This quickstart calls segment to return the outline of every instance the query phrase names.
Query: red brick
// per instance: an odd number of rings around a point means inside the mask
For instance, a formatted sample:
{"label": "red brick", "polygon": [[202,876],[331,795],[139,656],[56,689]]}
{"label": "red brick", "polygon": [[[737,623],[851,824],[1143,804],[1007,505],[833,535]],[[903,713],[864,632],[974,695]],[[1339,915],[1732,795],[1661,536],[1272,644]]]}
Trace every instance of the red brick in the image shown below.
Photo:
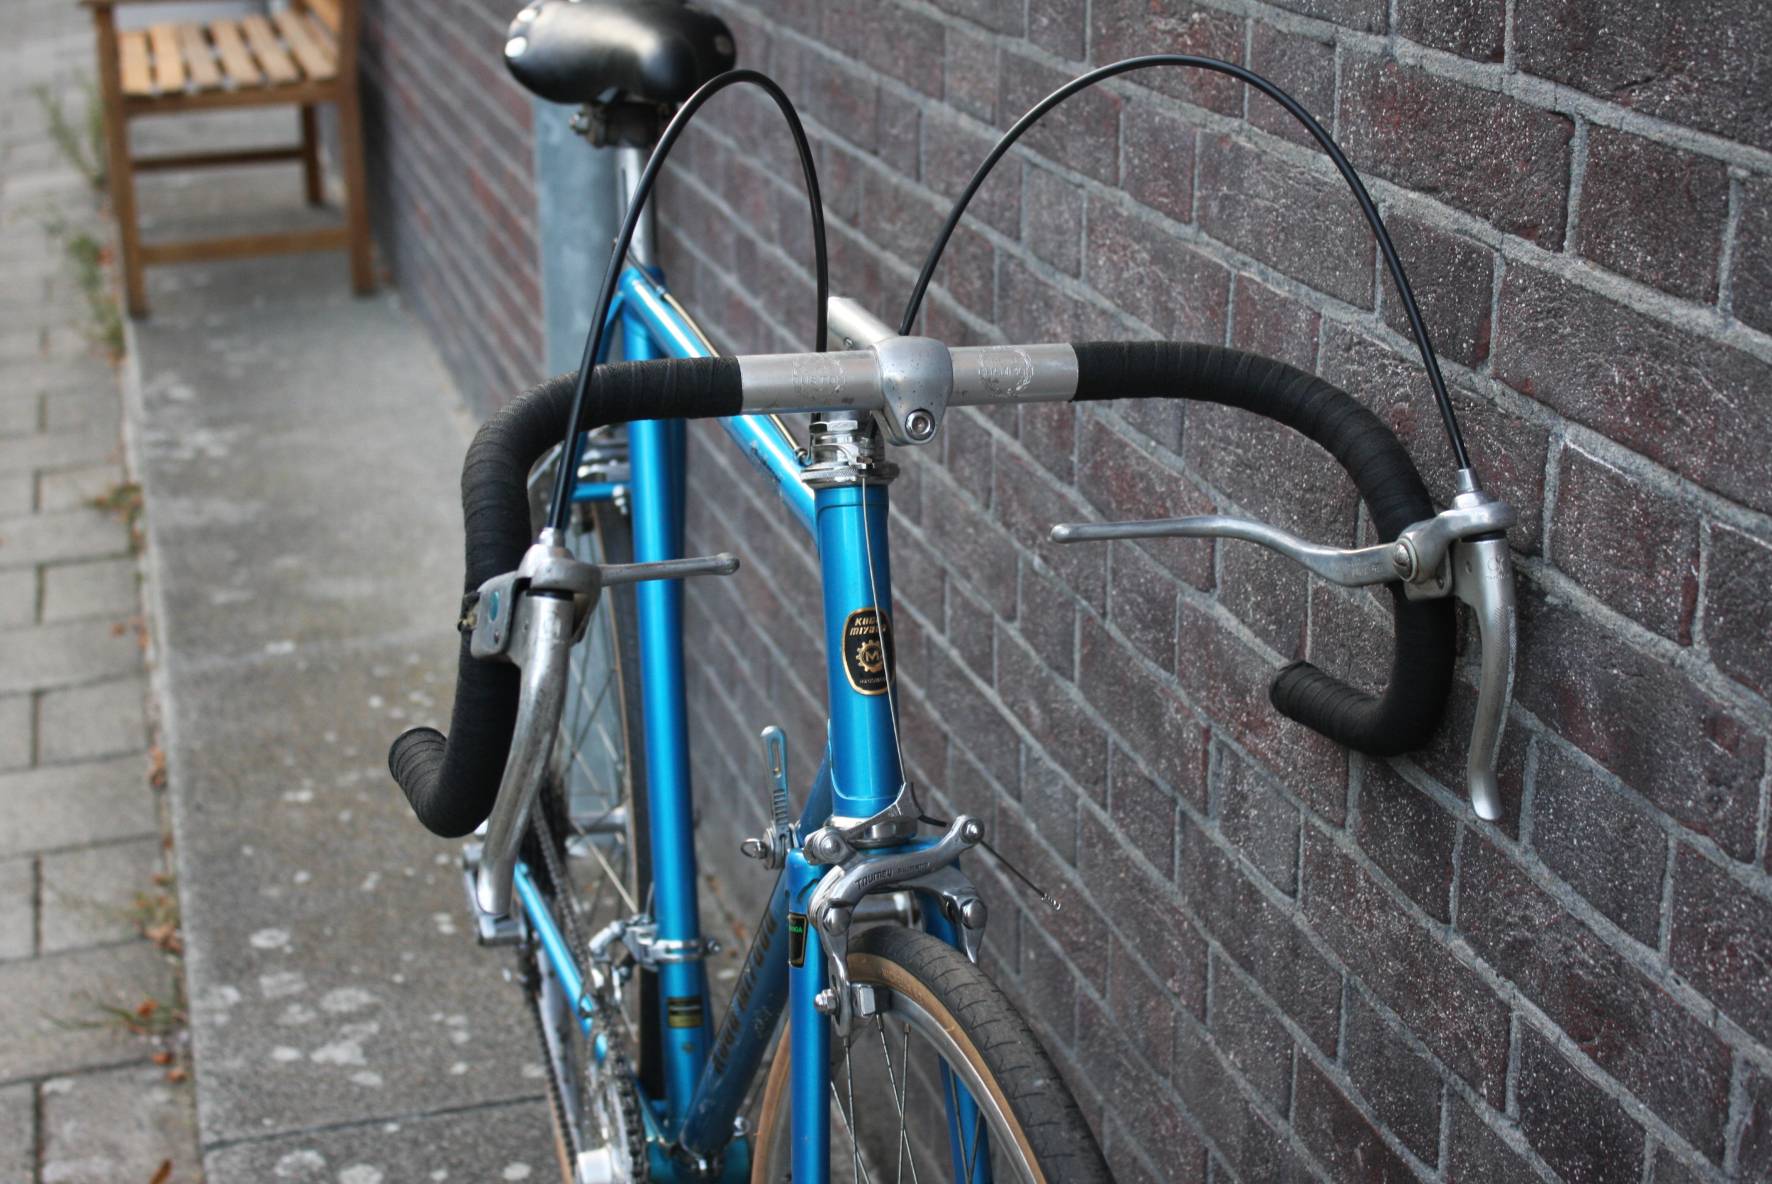
{"label": "red brick", "polygon": [[[1082,458],[1077,480],[1078,490],[1101,510],[1100,517],[1107,520],[1159,518],[1211,512],[1211,503],[1192,483],[1101,418],[1090,416],[1083,421],[1079,454]],[[1213,544],[1207,540],[1158,540],[1142,547],[1148,556],[1196,588],[1211,588],[1213,574]]]}
{"label": "red brick", "polygon": [[[1195,1018],[1203,1012],[1208,952],[1205,939],[1180,909],[1172,885],[1148,872],[1131,856],[1131,850],[1096,819],[1091,811],[1083,810],[1079,826],[1079,871],[1102,909],[1132,938],[1141,958],[1152,967],[1162,988],[1172,997],[1172,1006]],[[1073,957],[1084,951],[1072,950]]]}
{"label": "red brick", "polygon": [[1641,651],[1564,602],[1550,599],[1529,583],[1521,585],[1518,598],[1519,626],[1516,701],[1686,828],[1707,835],[1740,860],[1753,858],[1759,785],[1764,770],[1765,737],[1754,725],[1659,657]]}
{"label": "red brick", "polygon": [[1344,1026],[1342,1060],[1344,1070],[1372,1112],[1414,1155],[1431,1166],[1438,1162],[1443,1084],[1438,1070],[1403,1039],[1358,991],[1349,991],[1346,1002],[1347,1016]]}
{"label": "red brick", "polygon": [[1616,1101],[1583,1075],[1539,1033],[1529,1027],[1522,1027],[1519,1078],[1519,1123],[1527,1140],[1564,1180],[1578,1180],[1595,1184],[1638,1184],[1642,1177],[1645,1140],[1644,1132]]}
{"label": "red brick", "polygon": [[1400,0],[1396,14],[1395,33],[1428,46],[1477,60],[1499,62],[1503,57],[1503,41],[1506,12],[1505,0]]}
{"label": "red brick", "polygon": [[[1333,322],[1326,327],[1319,369],[1323,377],[1364,401],[1389,425],[1412,455],[1436,505],[1448,505],[1454,492],[1455,467],[1442,423],[1417,353],[1401,354],[1348,326]],[[1514,506],[1520,519],[1508,532],[1511,545],[1529,554],[1540,549],[1548,436],[1545,429],[1509,413],[1490,400],[1454,385],[1449,392],[1475,467],[1486,491]]]}
{"label": "red brick", "polygon": [[1730,181],[1725,163],[1603,126],[1589,128],[1586,173],[1579,205],[1577,247],[1581,254],[1605,267],[1678,296],[1707,303],[1716,299],[1724,223],[1728,213]]}
{"label": "red brick", "polygon": [[1301,369],[1315,372],[1321,313],[1310,306],[1243,273],[1235,275],[1232,302],[1231,344],[1238,348],[1286,362]]}
{"label": "red brick", "polygon": [[1383,31],[1386,25],[1386,0],[1279,0],[1275,6],[1305,15],[1329,21],[1358,30],[1373,32]]}
{"label": "red brick", "polygon": [[[1249,68],[1269,79],[1299,102],[1327,130],[1333,131],[1335,112],[1335,49],[1332,43],[1304,35],[1291,33],[1261,22],[1254,23]],[[1250,123],[1280,137],[1316,148],[1317,142],[1308,129],[1274,99],[1249,87],[1247,110]]]}
{"label": "red brick", "polygon": [[[1454,1093],[1449,1103],[1452,1110],[1451,1135],[1446,1167],[1446,1184],[1536,1184],[1541,1178],[1515,1150],[1464,1100]],[[1505,1118],[1483,1107],[1493,1121],[1506,1122]]]}
{"label": "red brick", "polygon": [[1051,760],[1065,771],[1097,801],[1105,797],[1107,768],[1107,739],[1073,692],[1072,686],[1019,646],[1000,623],[997,627],[997,686],[1008,708],[1045,749]]}
{"label": "red brick", "polygon": [[1206,726],[1174,691],[1127,657],[1122,649],[1090,616],[1083,619],[1078,681],[1079,688],[1094,709],[1108,720],[1126,751],[1161,784],[1203,811],[1206,800]]}
{"label": "red brick", "polygon": [[1358,818],[1353,832],[1358,843],[1392,882],[1436,920],[1450,923],[1450,897],[1454,871],[1453,860],[1460,820],[1449,816],[1444,808],[1381,761],[1365,761],[1357,804]]}
{"label": "red brick", "polygon": [[[922,125],[922,176],[925,185],[941,197],[938,206],[944,218],[995,141],[995,136],[979,133],[956,120],[925,116]],[[1000,161],[967,207],[968,214],[1014,238],[1020,234],[1021,161],[1011,157]],[[917,247],[900,254],[903,260],[920,262],[935,234],[933,225]]]}
{"label": "red brick", "polygon": [[[1099,66],[1130,57],[1161,53],[1196,54],[1241,64],[1244,45],[1243,20],[1236,15],[1191,2],[1154,4],[1147,0],[1092,0],[1092,60]],[[1241,114],[1243,84],[1228,76],[1200,69],[1159,66],[1138,71],[1129,76],[1144,86],[1222,114]]]}
{"label": "red brick", "polygon": [[1313,948],[1301,921],[1268,899],[1232,858],[1191,822],[1184,822],[1181,864],[1185,901],[1204,923],[1208,931],[1320,1049],[1334,1049],[1337,1037],[1341,990],[1341,974]]}
{"label": "red brick", "polygon": [[933,19],[887,0],[827,0],[824,24],[824,41],[866,66],[928,95],[939,96],[943,93],[943,26]]}
{"label": "red brick", "polygon": [[[1492,334],[1493,278],[1493,255],[1490,249],[1462,236],[1447,233],[1410,217],[1393,215],[1385,220],[1438,356],[1475,368],[1488,356]],[[1384,321],[1396,332],[1412,339],[1412,332],[1398,292],[1386,271],[1379,284]]]}
{"label": "red brick", "polygon": [[1159,226],[1125,213],[1112,203],[1091,199],[1088,209],[1088,247],[1085,276],[1093,287],[1129,314],[1150,325],[1162,339],[1215,342],[1222,339],[1228,308],[1230,274],[1222,264],[1178,239]]}
{"label": "red brick", "polygon": [[997,90],[1000,83],[1000,55],[997,46],[990,40],[951,26],[945,30],[943,57],[944,96],[948,104],[987,123],[995,122]]}
{"label": "red brick", "polygon": [[1712,0],[1702,5],[1644,6],[1632,0],[1547,0],[1519,7],[1515,21],[1515,58],[1519,68],[1649,114],[1765,148],[1772,148],[1772,10],[1755,0]]}
{"label": "red brick", "polygon": [[1377,1126],[1308,1058],[1301,1057],[1298,1063],[1298,1080],[1293,1123],[1304,1143],[1341,1179],[1360,1179],[1375,1184],[1411,1184],[1419,1178],[1407,1162],[1384,1141]]}
{"label": "red brick", "polygon": [[1193,214],[1196,128],[1192,123],[1145,102],[1132,102],[1122,116],[1122,186],[1134,199],[1178,222],[1193,222]]}
{"label": "red brick", "polygon": [[1283,797],[1275,783],[1236,754],[1232,748],[1215,745],[1211,784],[1212,815],[1222,835],[1275,887],[1289,896],[1297,896],[1301,821],[1299,809]]}
{"label": "red brick", "polygon": [[1473,88],[1391,60],[1350,53],[1344,57],[1339,122],[1341,145],[1356,164],[1405,187],[1423,190],[1500,228],[1553,250],[1561,247],[1569,186],[1572,121],[1566,116],[1530,107],[1498,93]]}
{"label": "red brick", "polygon": [[1211,1036],[1229,1062],[1280,1114],[1288,1113],[1293,1072],[1294,1042],[1278,1016],[1244,983],[1242,975],[1220,958],[1214,960],[1212,970]]}
{"label": "red brick", "polygon": [[1367,873],[1325,837],[1306,831],[1304,913],[1309,922],[1369,991],[1389,1008],[1443,1061],[1491,1103],[1502,1102],[1508,1051],[1508,1010],[1475,973],[1450,953],[1445,940],[1394,902]]}
{"label": "red brick", "polygon": [[1667,860],[1667,838],[1653,814],[1628,799],[1584,761],[1545,741],[1540,745],[1534,793],[1532,845],[1548,867],[1621,928],[1652,949],[1658,946],[1662,892]]}
{"label": "red brick", "polygon": [[1664,636],[1689,646],[1698,593],[1699,533],[1696,514],[1603,461],[1570,445],[1561,449],[1559,493],[1552,520],[1550,545],[1553,558],[1559,567],[1610,606]]}
{"label": "red brick", "polygon": [[1291,1145],[1284,1130],[1284,1118],[1274,1116],[1248,1099],[1203,1033],[1186,1024],[1178,1025],[1174,1066],[1175,1087],[1212,1140],[1237,1180],[1303,1181],[1314,1177]]}
{"label": "red brick", "polygon": [[[1123,100],[1100,87],[1091,87],[1064,100],[1018,141],[1049,159],[1112,185],[1118,178],[1119,115]],[[1039,101],[1071,79],[1069,73],[1055,70],[1029,59],[1012,56],[1004,58],[999,109],[1001,123],[1016,121]]]}
{"label": "red brick", "polygon": [[1677,971],[1759,1041],[1772,1043],[1772,902],[1741,884],[1700,855],[1683,846],[1676,855],[1673,928],[1670,960]]}
{"label": "red brick", "polygon": [[1223,135],[1202,138],[1196,201],[1200,224],[1208,233],[1235,248],[1322,291],[1363,308],[1372,307],[1374,245],[1358,219],[1356,207],[1339,179],[1266,154]]}
{"label": "red brick", "polygon": [[1720,524],[1711,524],[1708,571],[1704,600],[1704,630],[1711,657],[1720,670],[1764,696],[1772,697],[1772,613],[1772,543]]}
{"label": "red brick", "polygon": [[1081,274],[1083,259],[1084,198],[1082,189],[1048,170],[1030,166],[1023,172],[1025,222],[1024,231],[1028,246],[1037,256],[1073,277]]}
{"label": "red brick", "polygon": [[[1481,957],[1543,1011],[1586,1054],[1707,1155],[1720,1160],[1728,1110],[1732,1055],[1706,1021],[1692,1014],[1662,986],[1650,980],[1550,895],[1536,886],[1493,845],[1468,833],[1462,855],[1458,929]],[[1533,1138],[1541,1154],[1550,1154]]]}
{"label": "red brick", "polygon": [[1026,10],[1024,5],[1013,0],[934,0],[935,7],[998,32],[1020,36],[1026,29]]}
{"label": "red brick", "polygon": [[1765,332],[1772,332],[1772,177],[1752,177],[1740,183],[1741,217],[1736,231],[1732,291],[1733,315],[1750,326]]}

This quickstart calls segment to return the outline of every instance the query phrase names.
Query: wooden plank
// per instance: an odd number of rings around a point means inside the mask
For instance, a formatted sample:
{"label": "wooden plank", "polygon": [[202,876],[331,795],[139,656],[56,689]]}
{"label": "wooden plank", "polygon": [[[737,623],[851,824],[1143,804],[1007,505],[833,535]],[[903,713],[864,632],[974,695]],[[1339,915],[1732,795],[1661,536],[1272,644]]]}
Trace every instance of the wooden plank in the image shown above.
{"label": "wooden plank", "polygon": [[142,245],[142,259],[147,264],[173,263],[295,253],[343,248],[350,243],[350,233],[345,226],[312,230],[251,234],[220,238]]}
{"label": "wooden plank", "polygon": [[161,94],[181,93],[185,88],[185,71],[176,25],[153,25],[148,32],[153,57],[154,83]]}
{"label": "wooden plank", "polygon": [[136,171],[146,171],[274,163],[303,159],[304,148],[301,144],[283,147],[169,154],[134,158],[133,164]]}
{"label": "wooden plank", "polygon": [[122,90],[127,95],[152,95],[154,91],[149,61],[147,35],[140,31],[127,31],[119,34]]}
{"label": "wooden plank", "polygon": [[336,81],[209,91],[189,91],[171,95],[125,96],[123,102],[126,115],[169,114],[194,111],[270,106],[284,107],[306,103],[328,103],[337,101],[339,89]]}
{"label": "wooden plank", "polygon": [[275,13],[274,20],[288,47],[309,79],[313,81],[326,81],[336,76],[336,61],[331,49],[323,40],[306,17],[285,8]]}
{"label": "wooden plank", "polygon": [[222,84],[222,75],[216,64],[213,52],[204,36],[202,25],[186,24],[178,27],[179,42],[184,54],[186,66],[191,80],[197,90],[218,90]]}
{"label": "wooden plank", "polygon": [[229,83],[235,88],[258,87],[264,85],[264,79],[246,46],[237,23],[231,20],[218,20],[209,24],[209,34],[217,52]]}
{"label": "wooden plank", "polygon": [[300,81],[300,72],[279,42],[270,22],[262,15],[254,13],[245,17],[240,22],[251,50],[272,84],[288,84]]}
{"label": "wooden plank", "polygon": [[336,41],[340,33],[342,18],[341,6],[338,0],[307,0],[307,7]]}

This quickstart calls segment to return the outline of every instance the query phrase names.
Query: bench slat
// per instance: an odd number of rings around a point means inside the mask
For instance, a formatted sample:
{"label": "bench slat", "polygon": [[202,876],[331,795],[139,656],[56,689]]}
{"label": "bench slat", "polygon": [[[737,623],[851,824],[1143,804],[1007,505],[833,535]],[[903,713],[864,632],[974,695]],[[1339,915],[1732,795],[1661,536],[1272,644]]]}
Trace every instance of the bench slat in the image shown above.
{"label": "bench slat", "polygon": [[313,81],[326,81],[336,76],[336,62],[329,46],[324,43],[306,17],[288,9],[276,11],[274,18],[278,29],[308,78]]}
{"label": "bench slat", "polygon": [[154,90],[150,69],[147,36],[143,31],[125,31],[120,34],[120,53],[121,81],[124,92],[130,95],[152,95]]}
{"label": "bench slat", "polygon": [[231,20],[218,20],[210,23],[209,32],[228,80],[234,88],[255,88],[263,85],[263,75],[255,64],[242,38],[241,32],[236,22]]}
{"label": "bench slat", "polygon": [[178,42],[176,27],[171,25],[156,25],[147,30],[153,56],[153,69],[155,85],[161,94],[182,92],[185,87],[185,74],[182,55]]}
{"label": "bench slat", "polygon": [[299,82],[300,72],[280,44],[270,23],[263,15],[253,14],[242,18],[241,25],[254,55],[273,85]]}
{"label": "bench slat", "polygon": [[196,90],[212,90],[221,88],[222,77],[214,58],[212,49],[204,37],[202,25],[186,24],[178,27],[179,41],[183,51],[187,70]]}
{"label": "bench slat", "polygon": [[307,7],[319,22],[324,25],[335,40],[339,36],[342,16],[339,0],[307,0]]}

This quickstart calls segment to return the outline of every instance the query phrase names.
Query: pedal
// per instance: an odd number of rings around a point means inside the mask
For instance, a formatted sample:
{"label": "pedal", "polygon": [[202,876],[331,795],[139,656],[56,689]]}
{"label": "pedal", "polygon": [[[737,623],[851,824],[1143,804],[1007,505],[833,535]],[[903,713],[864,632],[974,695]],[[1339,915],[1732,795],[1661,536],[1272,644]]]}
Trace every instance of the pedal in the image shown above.
{"label": "pedal", "polygon": [[746,857],[761,860],[767,868],[776,869],[784,866],[786,857],[793,844],[788,781],[788,752],[785,734],[778,726],[770,725],[761,731],[765,770],[771,784],[771,823],[762,836],[744,839],[741,850]]}

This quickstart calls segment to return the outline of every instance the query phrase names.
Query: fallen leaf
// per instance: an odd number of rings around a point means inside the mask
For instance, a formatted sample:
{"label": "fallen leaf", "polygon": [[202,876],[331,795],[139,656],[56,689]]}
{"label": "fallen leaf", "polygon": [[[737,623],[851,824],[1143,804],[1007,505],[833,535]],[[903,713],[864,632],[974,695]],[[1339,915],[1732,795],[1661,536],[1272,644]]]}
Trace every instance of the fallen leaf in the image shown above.
{"label": "fallen leaf", "polygon": [[161,1164],[150,1179],[148,1184],[167,1184],[171,1177],[174,1165],[170,1159],[165,1159]]}
{"label": "fallen leaf", "polygon": [[141,1002],[135,1009],[135,1013],[138,1018],[145,1020],[151,1017],[159,1007],[158,1001],[150,998]]}
{"label": "fallen leaf", "polygon": [[162,1066],[171,1064],[174,1058],[171,1052],[163,1049],[152,1054],[151,1059],[154,1064]]}
{"label": "fallen leaf", "polygon": [[174,1066],[167,1071],[164,1078],[170,1083],[175,1084],[179,1084],[185,1081],[188,1075],[186,1070],[182,1067],[178,1066]]}
{"label": "fallen leaf", "polygon": [[166,757],[163,749],[156,745],[149,749],[148,756],[149,767],[148,780],[151,787],[155,789],[161,789],[165,787],[167,778],[166,765]]}

